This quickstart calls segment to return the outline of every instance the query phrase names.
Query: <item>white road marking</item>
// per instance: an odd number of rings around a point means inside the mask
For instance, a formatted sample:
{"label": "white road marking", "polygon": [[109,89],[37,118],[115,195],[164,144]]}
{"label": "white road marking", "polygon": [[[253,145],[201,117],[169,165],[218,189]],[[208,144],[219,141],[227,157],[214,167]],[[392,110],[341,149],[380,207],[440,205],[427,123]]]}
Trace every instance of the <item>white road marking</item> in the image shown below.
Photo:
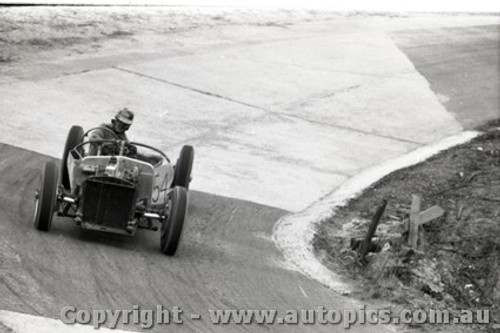
{"label": "white road marking", "polygon": [[330,195],[301,212],[283,217],[274,227],[273,237],[276,245],[283,253],[287,261],[298,268],[305,274],[333,290],[343,294],[349,293],[351,287],[342,281],[339,276],[325,267],[314,254],[312,244],[316,224],[332,216],[332,212],[375,182],[396,170],[416,164],[425,160],[439,152],[459,144],[467,142],[477,136],[480,132],[466,131],[439,141],[433,144],[419,148],[405,155],[382,164],[368,169],[355,176],[344,183]]}
{"label": "white road marking", "polygon": [[12,330],[13,333],[34,333],[32,332],[41,333],[90,333],[94,332],[111,333],[127,333],[132,331],[127,331],[103,328],[95,329],[93,326],[76,324],[72,325],[64,324],[61,320],[43,317],[8,311],[0,310],[0,323]]}

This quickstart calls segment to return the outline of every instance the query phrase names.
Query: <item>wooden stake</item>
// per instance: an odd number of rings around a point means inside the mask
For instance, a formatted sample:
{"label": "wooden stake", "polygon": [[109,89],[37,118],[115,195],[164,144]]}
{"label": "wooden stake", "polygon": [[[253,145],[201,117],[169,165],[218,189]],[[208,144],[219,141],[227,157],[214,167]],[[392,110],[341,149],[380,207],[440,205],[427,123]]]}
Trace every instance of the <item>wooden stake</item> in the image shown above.
{"label": "wooden stake", "polygon": [[359,249],[359,252],[362,259],[366,255],[370,247],[372,237],[374,236],[377,227],[387,204],[387,200],[383,199],[382,203],[378,208],[373,218],[371,223],[367,234],[364,240]]}
{"label": "wooden stake", "polygon": [[419,226],[426,223],[436,219],[442,216],[445,212],[442,208],[438,206],[434,206],[420,213],[421,205],[421,198],[416,195],[412,195],[412,202],[410,214],[409,230],[408,245],[413,249],[417,249],[418,238],[419,232]]}
{"label": "wooden stake", "polygon": [[408,240],[408,244],[412,249],[416,249],[417,247],[418,233],[418,229],[420,217],[421,200],[420,196],[416,195],[412,195],[412,202],[410,214],[409,235]]}
{"label": "wooden stake", "polygon": [[434,206],[424,211],[419,214],[419,225],[421,225],[431,221],[438,218],[442,216],[445,212],[441,207],[437,206]]}

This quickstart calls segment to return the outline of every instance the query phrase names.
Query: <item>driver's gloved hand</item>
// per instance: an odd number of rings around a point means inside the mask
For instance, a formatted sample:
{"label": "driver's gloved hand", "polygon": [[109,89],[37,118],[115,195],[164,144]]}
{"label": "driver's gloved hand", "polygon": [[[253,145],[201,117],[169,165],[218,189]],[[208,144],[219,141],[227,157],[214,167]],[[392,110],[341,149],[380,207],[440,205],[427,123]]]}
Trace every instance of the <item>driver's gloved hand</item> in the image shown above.
{"label": "driver's gloved hand", "polygon": [[116,143],[110,143],[108,144],[104,144],[102,147],[102,154],[105,155],[118,155],[120,148],[118,144]]}
{"label": "driver's gloved hand", "polygon": [[125,150],[124,155],[129,156],[135,156],[137,153],[137,147],[133,145],[129,144],[126,144],[125,146]]}

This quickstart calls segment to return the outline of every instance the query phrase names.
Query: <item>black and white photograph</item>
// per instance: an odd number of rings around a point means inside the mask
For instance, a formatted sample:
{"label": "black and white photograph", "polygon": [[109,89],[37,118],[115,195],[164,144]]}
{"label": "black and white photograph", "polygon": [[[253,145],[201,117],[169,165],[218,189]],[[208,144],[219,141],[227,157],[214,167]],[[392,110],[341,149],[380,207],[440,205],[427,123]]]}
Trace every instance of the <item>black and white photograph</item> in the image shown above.
{"label": "black and white photograph", "polygon": [[0,333],[247,332],[475,332],[500,333],[500,6],[492,1],[458,2],[347,1],[221,0],[0,0]]}

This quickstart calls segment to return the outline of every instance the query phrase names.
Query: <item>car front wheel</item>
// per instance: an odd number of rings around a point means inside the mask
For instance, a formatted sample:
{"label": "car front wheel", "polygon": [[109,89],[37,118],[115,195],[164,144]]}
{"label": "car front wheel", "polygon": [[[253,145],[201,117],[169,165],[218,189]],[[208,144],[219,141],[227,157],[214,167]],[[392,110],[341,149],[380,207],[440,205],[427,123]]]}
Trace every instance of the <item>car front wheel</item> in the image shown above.
{"label": "car front wheel", "polygon": [[175,171],[173,183],[172,187],[179,186],[183,187],[187,189],[189,188],[189,184],[191,180],[191,174],[194,157],[194,150],[192,146],[186,145],[182,147],[179,157],[175,166]]}
{"label": "car front wheel", "polygon": [[36,192],[34,219],[34,224],[37,229],[43,231],[49,231],[51,226],[52,219],[55,208],[56,201],[57,181],[57,167],[55,161],[50,161],[45,164]]}
{"label": "car front wheel", "polygon": [[69,155],[70,151],[83,141],[83,134],[84,136],[83,130],[81,126],[75,126],[72,126],[68,134],[65,146],[61,163],[61,182],[65,189],[70,189],[70,183],[69,174],[67,166],[67,159]]}
{"label": "car front wheel", "polygon": [[161,249],[164,254],[172,256],[176,253],[181,237],[183,229],[184,221],[186,217],[188,204],[188,199],[187,190],[177,185],[170,194],[170,198],[165,212],[166,218],[161,229]]}

